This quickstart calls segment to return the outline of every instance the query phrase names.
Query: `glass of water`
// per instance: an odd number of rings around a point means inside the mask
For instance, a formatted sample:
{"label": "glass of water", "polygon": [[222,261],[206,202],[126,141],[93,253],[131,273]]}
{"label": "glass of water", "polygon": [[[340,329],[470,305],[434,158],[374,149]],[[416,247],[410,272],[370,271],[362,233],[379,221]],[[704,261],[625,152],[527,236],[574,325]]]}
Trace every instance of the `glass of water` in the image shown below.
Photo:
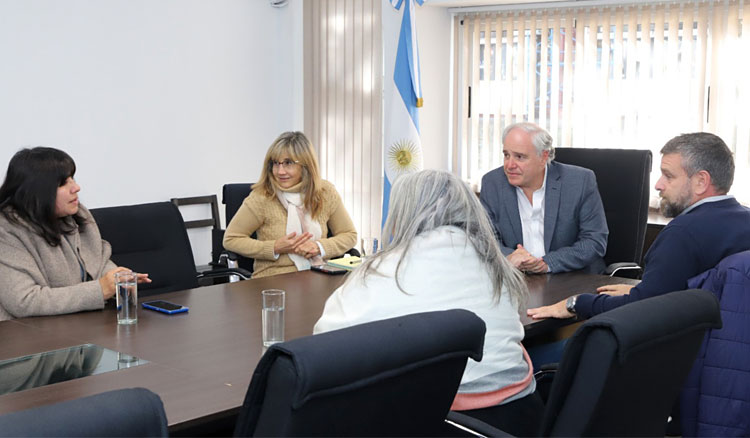
{"label": "glass of water", "polygon": [[137,310],[138,306],[137,287],[137,274],[130,271],[123,271],[115,273],[115,278],[117,314],[117,318],[118,324],[128,325],[137,323]]}
{"label": "glass of water", "polygon": [[262,332],[263,346],[267,347],[284,341],[284,328],[285,322],[284,318],[285,302],[285,291],[277,289],[262,290]]}
{"label": "glass of water", "polygon": [[378,252],[380,248],[378,239],[373,237],[361,237],[361,255],[363,258],[366,257],[371,256]]}

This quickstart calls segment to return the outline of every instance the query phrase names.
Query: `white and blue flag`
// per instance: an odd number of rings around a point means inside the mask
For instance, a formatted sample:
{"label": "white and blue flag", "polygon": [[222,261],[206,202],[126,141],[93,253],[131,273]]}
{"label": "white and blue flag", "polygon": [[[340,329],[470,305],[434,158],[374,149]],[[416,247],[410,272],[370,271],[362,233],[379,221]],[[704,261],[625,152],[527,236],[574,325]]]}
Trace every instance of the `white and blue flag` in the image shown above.
{"label": "white and blue flag", "polygon": [[417,109],[422,106],[419,59],[414,12],[415,2],[422,6],[424,0],[389,0],[397,11],[405,4],[400,30],[393,77],[394,85],[385,97],[384,154],[384,166],[385,174],[382,219],[384,225],[387,216],[391,186],[401,174],[422,170],[423,166],[418,113]]}

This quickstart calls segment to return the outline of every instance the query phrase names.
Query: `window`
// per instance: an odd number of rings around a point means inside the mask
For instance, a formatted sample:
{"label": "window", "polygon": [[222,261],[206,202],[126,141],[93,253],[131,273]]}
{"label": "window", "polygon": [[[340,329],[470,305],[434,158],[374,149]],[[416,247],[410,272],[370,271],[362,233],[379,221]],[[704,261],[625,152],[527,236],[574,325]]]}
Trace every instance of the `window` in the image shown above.
{"label": "window", "polygon": [[743,31],[743,23],[750,23],[750,1],[720,0],[699,2],[687,1],[606,5],[583,7],[488,11],[456,14],[454,27],[456,46],[454,84],[456,89],[454,167],[465,180],[477,185],[487,171],[502,165],[502,143],[500,137],[505,126],[516,121],[534,121],[552,133],[556,146],[651,149],[655,157],[651,181],[652,187],[659,175],[659,150],[667,140],[681,133],[707,131],[721,136],[735,154],[737,168],[732,193],[745,204],[750,204],[750,88],[747,79],[750,73],[750,33]]}

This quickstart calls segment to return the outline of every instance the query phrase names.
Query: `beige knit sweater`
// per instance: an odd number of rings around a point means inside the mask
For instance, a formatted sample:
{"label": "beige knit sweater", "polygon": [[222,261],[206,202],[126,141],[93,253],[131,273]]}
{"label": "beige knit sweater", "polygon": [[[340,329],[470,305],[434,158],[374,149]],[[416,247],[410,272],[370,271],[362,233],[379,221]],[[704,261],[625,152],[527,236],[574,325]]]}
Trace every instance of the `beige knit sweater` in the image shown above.
{"label": "beige knit sweater", "polygon": [[[253,190],[240,207],[228,226],[224,238],[223,244],[226,249],[247,257],[254,258],[253,278],[262,277],[297,271],[297,269],[290,257],[286,254],[280,255],[278,259],[274,258],[273,250],[275,241],[286,234],[287,212],[276,197],[268,198],[258,190]],[[339,257],[356,244],[357,233],[335,187],[327,181],[322,181],[323,204],[320,215],[314,219],[320,223],[322,235],[327,237],[329,228],[334,236],[319,240],[325,252],[326,259]],[[257,231],[257,240],[249,237]]]}
{"label": "beige knit sweater", "polygon": [[[117,266],[109,260],[111,253],[110,245],[102,240],[92,215],[81,205],[81,211],[88,222],[72,234],[63,235],[59,246],[52,247],[26,223],[16,224],[10,222],[0,213],[0,321],[30,316],[62,314],[86,310],[101,309],[104,305],[102,290],[98,280],[106,272]],[[83,282],[81,266],[92,280]]]}

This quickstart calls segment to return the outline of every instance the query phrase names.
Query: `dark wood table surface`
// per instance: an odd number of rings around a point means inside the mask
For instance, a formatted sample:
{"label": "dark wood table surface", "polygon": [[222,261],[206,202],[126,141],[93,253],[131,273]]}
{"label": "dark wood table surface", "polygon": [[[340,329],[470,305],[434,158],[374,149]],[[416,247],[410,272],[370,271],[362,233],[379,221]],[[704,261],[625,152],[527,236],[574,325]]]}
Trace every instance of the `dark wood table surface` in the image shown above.
{"label": "dark wood table surface", "polygon": [[[146,297],[139,301],[162,299],[189,306],[189,313],[170,315],[139,309],[139,322],[133,326],[117,326],[114,306],[108,305],[104,310],[57,316],[27,318],[0,322],[0,360],[89,343],[136,356],[151,362],[133,368],[95,375],[0,396],[0,414],[94,394],[114,389],[141,386],[156,392],[163,399],[171,432],[183,430],[204,422],[236,414],[242,403],[254,369],[263,353],[261,338],[261,290],[277,288],[286,290],[285,335],[287,340],[311,334],[314,324],[322,313],[325,300],[345,278],[307,271]],[[566,274],[529,276],[529,307],[551,304],[576,293],[593,292],[600,285],[634,281],[595,275],[568,273]],[[553,330],[572,321],[535,321],[522,317],[528,335]]]}
{"label": "dark wood table surface", "polygon": [[[586,274],[578,272],[570,272],[570,273],[538,275],[526,275],[527,283],[529,290],[529,296],[526,307],[531,308],[553,304],[574,295],[582,293],[596,293],[597,288],[604,285],[621,283],[635,285],[639,280],[606,276],[602,275]],[[536,336],[575,322],[575,319],[559,320],[551,319],[535,321],[524,315],[520,318],[524,325],[526,338]]]}

